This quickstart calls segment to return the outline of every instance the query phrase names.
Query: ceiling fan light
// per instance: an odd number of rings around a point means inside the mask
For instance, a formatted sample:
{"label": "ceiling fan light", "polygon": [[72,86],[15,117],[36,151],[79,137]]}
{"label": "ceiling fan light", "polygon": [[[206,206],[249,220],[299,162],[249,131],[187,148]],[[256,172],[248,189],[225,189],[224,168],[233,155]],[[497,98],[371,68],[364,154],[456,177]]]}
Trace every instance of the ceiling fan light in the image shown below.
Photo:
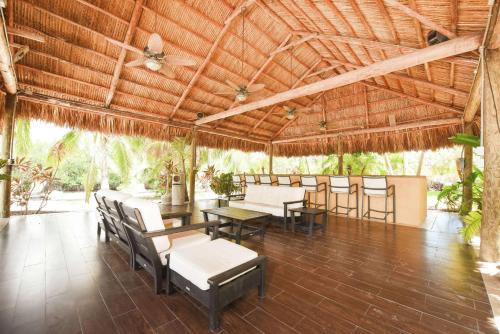
{"label": "ceiling fan light", "polygon": [[321,121],[319,124],[319,128],[322,130],[326,130],[326,125],[327,125],[325,121]]}
{"label": "ceiling fan light", "polygon": [[162,65],[162,64],[157,61],[153,59],[147,59],[144,61],[144,65],[149,69],[153,71],[157,71],[161,69]]}
{"label": "ceiling fan light", "polygon": [[235,98],[238,102],[242,102],[246,100],[247,98],[247,94],[243,93],[237,93],[235,97]]}
{"label": "ceiling fan light", "polygon": [[290,120],[294,119],[295,117],[295,112],[291,110],[287,112],[286,118]]}

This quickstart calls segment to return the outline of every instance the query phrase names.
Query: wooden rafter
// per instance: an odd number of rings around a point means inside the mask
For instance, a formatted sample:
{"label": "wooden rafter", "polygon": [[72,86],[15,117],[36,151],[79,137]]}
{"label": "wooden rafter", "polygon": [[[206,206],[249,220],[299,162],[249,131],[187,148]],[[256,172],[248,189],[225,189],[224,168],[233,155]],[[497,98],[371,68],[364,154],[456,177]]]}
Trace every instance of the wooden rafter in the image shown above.
{"label": "wooden rafter", "polygon": [[[118,83],[123,67],[127,51],[126,49],[122,47],[116,64],[114,70],[108,94],[107,94],[105,102],[105,108],[110,106],[116,90]],[[123,43],[126,45],[130,45],[133,37],[142,12],[142,5],[145,0],[136,0],[126,34]]]}
{"label": "wooden rafter", "polygon": [[375,2],[385,21],[387,26],[389,29],[393,37],[393,39],[396,44],[400,44],[400,39],[398,34],[391,17],[387,10],[386,6],[385,8],[384,0],[375,0]]}
{"label": "wooden rafter", "polygon": [[[306,70],[302,76],[293,84],[292,88],[294,88],[298,86],[309,74],[321,61],[321,59],[317,61],[310,68]],[[272,114],[276,107],[277,106],[272,106],[269,110],[252,128],[248,133],[249,134],[250,134],[257,129],[268,116]]]}
{"label": "wooden rafter", "polygon": [[446,36],[450,39],[457,38],[456,34],[444,28],[427,17],[418,13],[415,8],[409,7],[399,2],[399,0],[382,0],[391,6],[396,8],[404,13],[409,16],[417,20],[432,30],[437,31]]}
{"label": "wooden rafter", "polygon": [[197,125],[208,123],[222,118],[226,118],[253,110],[273,105],[278,103],[321,92],[378,76],[401,70],[428,62],[477,49],[481,42],[481,34],[473,34],[475,35],[464,36],[416,51],[412,53],[399,56],[372,64],[356,70],[350,71],[334,77],[323,80],[297,88],[282,92],[270,97],[231,109],[218,114],[209,116],[197,121]]}
{"label": "wooden rafter", "polygon": [[335,138],[341,136],[351,136],[389,132],[400,131],[418,128],[440,127],[445,126],[450,126],[455,125],[462,124],[461,118],[452,118],[448,119],[440,120],[435,120],[419,122],[415,122],[393,126],[364,129],[357,130],[344,132],[324,134],[319,134],[315,135],[281,139],[273,140],[272,143],[275,144],[295,142],[302,141],[307,141],[324,139]]}
{"label": "wooden rafter", "polygon": [[171,112],[169,117],[172,119],[175,114],[185,100],[188,95],[207,65],[209,64],[219,45],[226,33],[229,29],[233,20],[234,20],[241,11],[243,7],[247,7],[255,2],[255,0],[247,0],[240,5],[235,8],[225,21],[223,27],[217,36],[204,60],[197,70],[193,77],[191,79],[187,87],[183,92],[177,103],[174,108]]}
{"label": "wooden rafter", "polygon": [[[386,75],[387,77],[403,81],[406,81],[413,84],[418,85],[422,87],[427,88],[432,90],[435,89],[454,95],[466,98],[468,95],[468,93],[463,91],[446,86],[439,85],[432,82],[419,79],[404,75],[405,74],[391,73]],[[361,68],[361,66],[353,64],[347,62],[343,62],[331,59],[327,60],[332,63],[339,64],[352,68],[357,69]]]}
{"label": "wooden rafter", "polygon": [[[42,43],[45,43],[46,41],[45,35],[24,28],[14,27],[9,25],[9,27],[6,32],[10,35],[18,36],[32,40]],[[10,16],[9,19],[10,21]]]}

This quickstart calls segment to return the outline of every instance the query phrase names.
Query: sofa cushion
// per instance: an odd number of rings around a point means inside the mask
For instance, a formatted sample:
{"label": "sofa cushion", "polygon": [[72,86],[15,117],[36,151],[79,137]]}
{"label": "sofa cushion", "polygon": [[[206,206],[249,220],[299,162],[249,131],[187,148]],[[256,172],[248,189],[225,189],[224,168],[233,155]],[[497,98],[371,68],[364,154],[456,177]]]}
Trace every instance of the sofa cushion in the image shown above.
{"label": "sofa cushion", "polygon": [[182,248],[210,241],[211,237],[210,236],[198,231],[187,231],[181,232],[169,235],[170,247],[166,250],[159,253],[160,258],[163,265],[167,265],[166,255],[171,253],[172,251],[182,249]]}
{"label": "sofa cushion", "polygon": [[263,185],[249,185],[246,190],[245,201],[256,203],[261,203],[276,206],[283,207],[283,203],[286,202],[295,201],[304,199],[305,189],[300,187],[279,187]]}
{"label": "sofa cushion", "polygon": [[[128,207],[133,208],[139,210],[145,225],[146,231],[150,232],[166,230],[161,216],[160,208],[158,204],[151,201],[146,200],[137,198],[130,198],[123,203]],[[168,236],[160,236],[152,238],[152,239],[156,249],[158,253],[164,252],[169,249],[170,244]]]}
{"label": "sofa cushion", "polygon": [[[179,250],[173,250],[170,254],[170,262],[169,267],[202,290],[208,290],[210,286],[207,281],[210,278],[251,260],[257,257],[257,253],[245,247],[228,241],[224,239],[216,239],[216,240],[185,247]],[[230,278],[226,283],[244,274],[245,272]]]}

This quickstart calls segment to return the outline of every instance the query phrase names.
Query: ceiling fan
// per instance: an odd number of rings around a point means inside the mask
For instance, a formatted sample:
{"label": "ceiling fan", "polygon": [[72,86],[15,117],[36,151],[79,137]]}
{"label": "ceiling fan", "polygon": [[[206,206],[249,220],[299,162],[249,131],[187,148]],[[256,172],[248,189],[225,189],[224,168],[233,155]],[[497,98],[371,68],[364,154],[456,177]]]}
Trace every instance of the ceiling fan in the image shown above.
{"label": "ceiling fan", "polygon": [[195,61],[189,58],[175,55],[167,55],[163,52],[164,42],[159,34],[153,32],[148,40],[147,46],[141,51],[135,48],[128,47],[124,44],[119,43],[124,47],[141,55],[142,56],[125,64],[126,67],[134,67],[143,66],[152,71],[158,72],[172,79],[175,78],[175,74],[169,66],[191,66],[196,65]]}
{"label": "ceiling fan", "polygon": [[[228,87],[221,91],[214,93],[217,95],[231,95],[235,97],[235,101],[240,102],[246,101],[250,94],[261,90],[265,88],[265,84],[248,84],[250,85],[242,84],[239,85],[229,80],[226,80]],[[245,13],[246,7],[242,5],[241,9],[242,19],[242,36],[241,59],[240,57],[241,63],[240,76],[243,76],[243,72],[245,57]]]}
{"label": "ceiling fan", "polygon": [[[300,108],[288,106],[284,105],[283,108],[285,112],[285,116],[284,117],[290,120],[294,119],[300,111],[301,112],[312,112],[316,110],[315,106],[309,107],[298,107]],[[282,114],[282,111],[278,111],[280,112],[276,112],[275,114]]]}
{"label": "ceiling fan", "polygon": [[248,98],[249,94],[262,90],[266,86],[263,84],[252,84],[248,86],[244,85],[238,85],[233,82],[227,79],[226,82],[229,87],[221,91],[214,93],[217,95],[233,95],[236,101],[240,102],[244,102]]}

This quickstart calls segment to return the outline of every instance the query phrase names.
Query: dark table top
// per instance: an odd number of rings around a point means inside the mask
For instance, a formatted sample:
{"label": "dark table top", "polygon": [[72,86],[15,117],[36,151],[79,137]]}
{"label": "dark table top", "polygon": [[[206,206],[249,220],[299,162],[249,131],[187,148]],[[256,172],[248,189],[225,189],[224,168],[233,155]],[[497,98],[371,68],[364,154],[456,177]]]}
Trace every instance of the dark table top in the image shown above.
{"label": "dark table top", "polygon": [[327,212],[327,210],[323,209],[313,208],[305,207],[302,207],[298,208],[292,208],[288,209],[289,211],[307,214],[312,214],[314,215],[319,214],[323,214]]}
{"label": "dark table top", "polygon": [[248,210],[239,208],[227,207],[223,207],[219,208],[205,209],[200,210],[205,213],[217,215],[217,216],[236,220],[241,221],[247,221],[260,218],[271,216],[271,214],[262,212]]}
{"label": "dark table top", "polygon": [[162,219],[183,218],[192,216],[192,208],[189,204],[183,205],[175,205],[177,206],[170,205],[166,205],[159,203]]}

